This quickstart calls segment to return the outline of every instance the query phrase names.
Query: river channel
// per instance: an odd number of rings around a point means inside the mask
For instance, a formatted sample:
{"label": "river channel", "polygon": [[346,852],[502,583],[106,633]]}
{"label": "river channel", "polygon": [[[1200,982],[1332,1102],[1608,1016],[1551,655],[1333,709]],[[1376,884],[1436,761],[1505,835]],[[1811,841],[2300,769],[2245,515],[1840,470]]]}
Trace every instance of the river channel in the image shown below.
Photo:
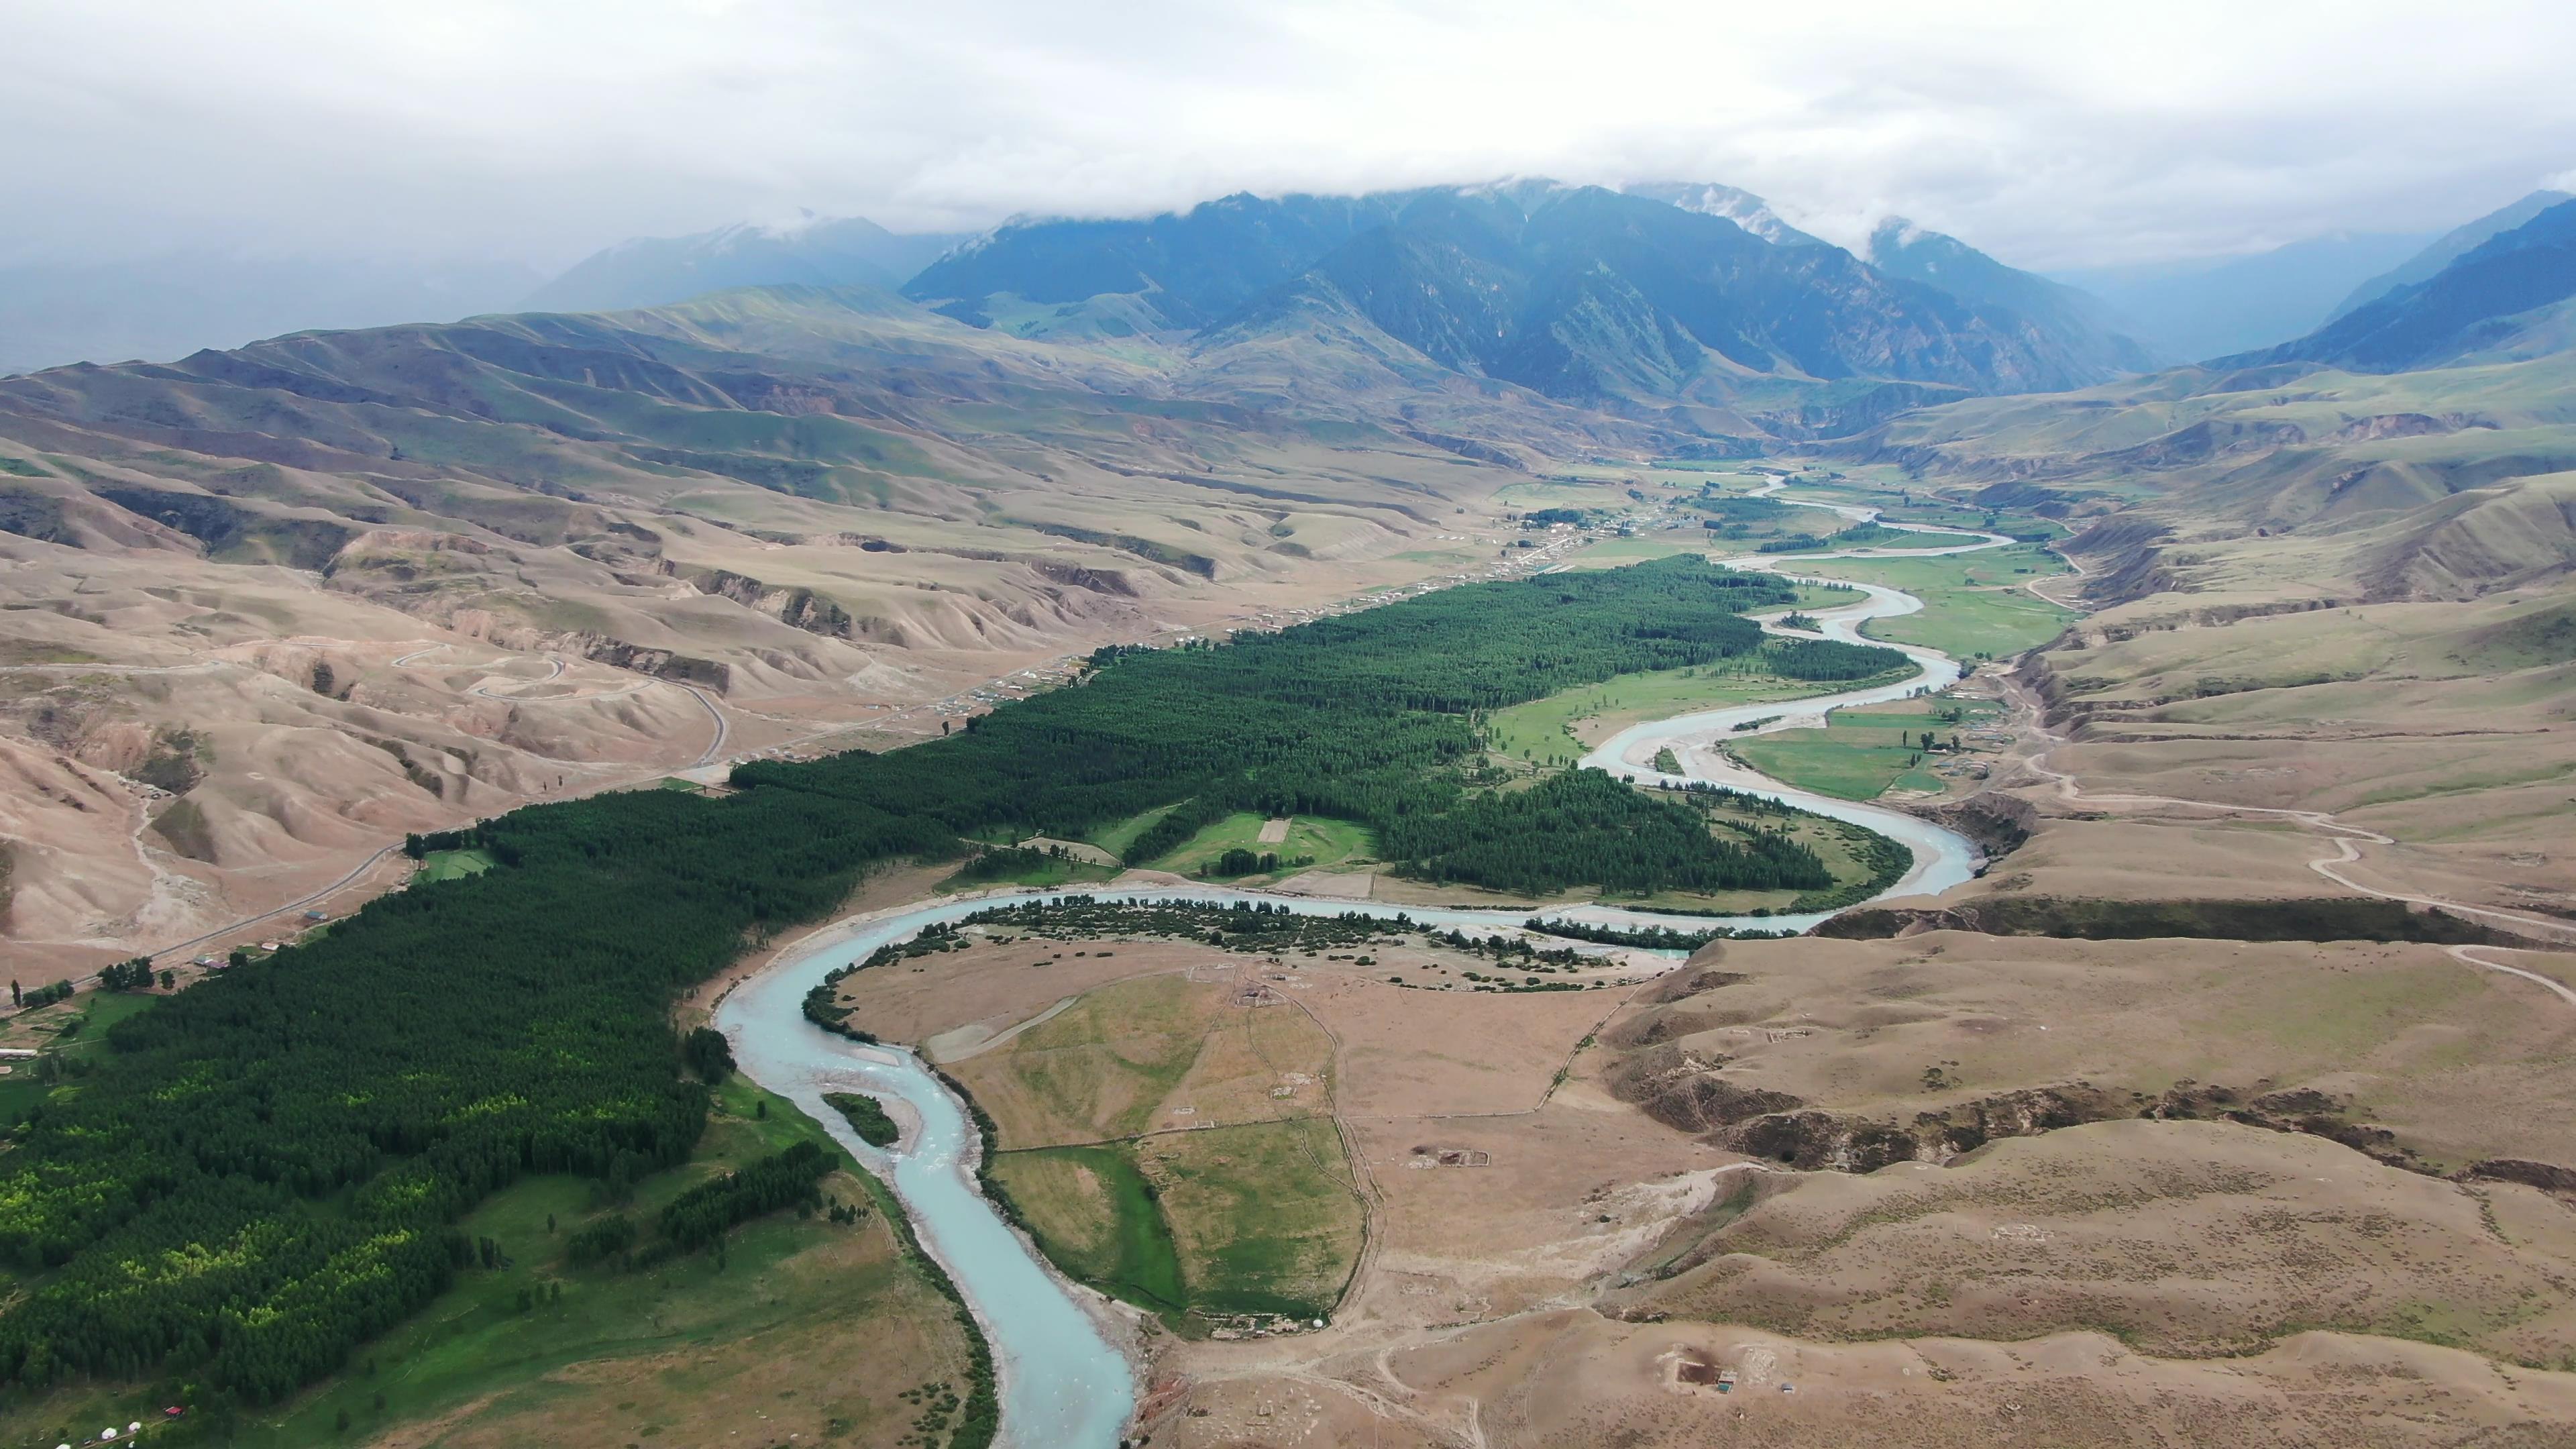
{"label": "river channel", "polygon": [[[1135,1410],[1135,1367],[1104,1331],[1088,1290],[1068,1285],[996,1211],[975,1182],[977,1134],[961,1104],[915,1054],[897,1047],[868,1047],[822,1032],[804,1019],[801,1000],[827,974],[936,923],[953,921],[1010,898],[989,893],[971,898],[942,898],[827,926],[729,994],[716,1013],[743,1071],[758,1084],[793,1101],[892,1186],[929,1250],[954,1279],[991,1343],[998,1372],[1003,1444],[1016,1449],[1115,1449]],[[1945,688],[1961,675],[1956,661],[1930,649],[1894,644],[1920,671],[1903,681],[1793,701],[1728,707],[1630,726],[1586,755],[1581,764],[1648,781],[1713,783],[1868,827],[1912,848],[1913,868],[1876,898],[1937,892],[1969,879],[1981,862],[1977,848],[1958,834],[1902,811],[1798,791],[1726,759],[1717,742],[1751,733],[1818,724],[1827,711]],[[1259,901],[1302,914],[1397,913],[1393,907],[1221,887],[1085,891],[1104,901]],[[901,1099],[917,1123],[894,1152],[869,1147],[821,1098],[836,1089]],[[1885,523],[1898,531],[1960,535],[1974,540],[1951,547],[1746,556],[1725,563],[1790,576],[1795,565],[1837,558],[1917,558],[1976,551],[2010,542],[1998,535]],[[1833,914],[1722,919],[1669,917],[1596,905],[1549,909],[1541,915],[1596,923],[1803,930]],[[1920,611],[1920,599],[1887,587],[1846,584],[1863,592],[1860,602],[1809,612],[1822,636],[1858,643],[1861,623]],[[1405,907],[1414,922],[1474,932],[1516,934],[1529,912]],[[1874,508],[1781,499],[1864,523],[1876,519]],[[1679,775],[1653,769],[1653,757],[1669,747],[1684,768]],[[1787,637],[1818,637],[1765,621],[1764,630]]]}

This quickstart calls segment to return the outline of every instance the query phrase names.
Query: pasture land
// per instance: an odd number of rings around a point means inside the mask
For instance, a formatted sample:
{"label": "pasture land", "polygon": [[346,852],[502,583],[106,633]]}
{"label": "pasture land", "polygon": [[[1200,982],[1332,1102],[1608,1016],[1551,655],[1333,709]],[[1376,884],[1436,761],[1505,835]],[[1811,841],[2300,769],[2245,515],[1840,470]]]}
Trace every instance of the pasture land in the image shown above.
{"label": "pasture land", "polygon": [[1268,816],[1250,812],[1235,812],[1209,826],[1172,851],[1143,865],[1182,874],[1197,874],[1204,870],[1213,871],[1226,851],[1238,849],[1257,855],[1277,855],[1280,865],[1276,872],[1250,874],[1229,879],[1266,879],[1306,869],[1329,869],[1372,858],[1375,842],[1366,827],[1350,822],[1307,816],[1294,817],[1285,840],[1265,843],[1261,838]]}

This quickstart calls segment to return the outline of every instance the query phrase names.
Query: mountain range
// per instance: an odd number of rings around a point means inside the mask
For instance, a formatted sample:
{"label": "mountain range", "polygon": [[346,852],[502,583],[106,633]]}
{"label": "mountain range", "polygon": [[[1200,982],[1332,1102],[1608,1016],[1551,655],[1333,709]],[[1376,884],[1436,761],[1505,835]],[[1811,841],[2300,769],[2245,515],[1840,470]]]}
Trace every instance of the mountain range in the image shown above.
{"label": "mountain range", "polygon": [[[1185,334],[1199,346],[1241,346],[1269,334],[1318,334],[1587,406],[1661,413],[1674,406],[1753,409],[1774,427],[1884,388],[1908,404],[1946,395],[2062,389],[2114,376],[2125,353],[2066,305],[2036,317],[1999,300],[1892,275],[1782,223],[1754,197],[1725,188],[1672,186],[1628,192],[1537,180],[1343,197],[1238,195],[1146,219],[1017,221],[944,256],[906,284],[905,294],[949,316],[1030,336],[1057,335],[1068,326]],[[2019,274],[1983,258],[1982,278]]]}

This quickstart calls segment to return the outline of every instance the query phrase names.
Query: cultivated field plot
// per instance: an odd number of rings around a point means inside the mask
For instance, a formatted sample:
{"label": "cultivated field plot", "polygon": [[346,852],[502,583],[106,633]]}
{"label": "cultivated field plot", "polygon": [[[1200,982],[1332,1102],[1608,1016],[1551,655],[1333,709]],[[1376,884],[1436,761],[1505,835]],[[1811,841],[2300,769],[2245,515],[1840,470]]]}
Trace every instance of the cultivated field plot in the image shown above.
{"label": "cultivated field plot", "polygon": [[1339,1137],[1317,1114],[1329,1109],[1331,1043],[1311,1018],[1268,993],[1249,993],[1223,970],[1205,981],[1168,973],[1101,986],[951,1069],[1000,1127],[993,1173],[1043,1249],[1068,1273],[1197,1331],[1228,1329],[1245,1316],[1316,1318],[1332,1311],[1356,1261],[1363,1214]]}

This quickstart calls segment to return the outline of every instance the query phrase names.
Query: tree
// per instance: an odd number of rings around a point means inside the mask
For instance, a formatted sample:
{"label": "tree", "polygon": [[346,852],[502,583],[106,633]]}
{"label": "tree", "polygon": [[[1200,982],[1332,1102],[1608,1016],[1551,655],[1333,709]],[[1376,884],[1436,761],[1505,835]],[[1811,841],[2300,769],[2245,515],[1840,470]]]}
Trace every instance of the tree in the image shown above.
{"label": "tree", "polygon": [[689,1032],[683,1043],[683,1055],[691,1071],[710,1085],[718,1085],[729,1078],[735,1067],[728,1040],[721,1032],[707,1027],[697,1027]]}

